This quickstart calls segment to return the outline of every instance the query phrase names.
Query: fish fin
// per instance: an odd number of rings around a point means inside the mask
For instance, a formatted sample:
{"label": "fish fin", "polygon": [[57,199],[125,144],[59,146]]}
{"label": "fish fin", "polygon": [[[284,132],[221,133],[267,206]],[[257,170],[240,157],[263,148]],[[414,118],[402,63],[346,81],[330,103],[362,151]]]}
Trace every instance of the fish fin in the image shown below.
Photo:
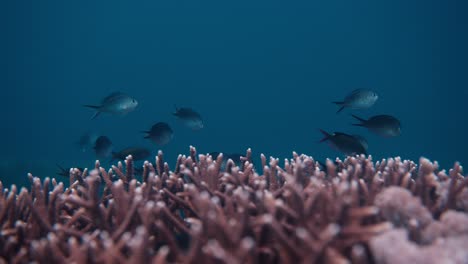
{"label": "fish fin", "polygon": [[100,111],[96,111],[95,114],[91,117],[91,121],[92,120],[96,118],[100,115],[101,112]]}
{"label": "fish fin", "polygon": [[91,119],[95,119],[100,113],[99,108],[100,110],[101,106],[91,105],[82,105],[85,107],[97,110],[95,114],[91,117]]}
{"label": "fish fin", "polygon": [[62,171],[66,171],[62,166],[57,163],[56,162],[56,166]]}
{"label": "fish fin", "polygon": [[95,109],[99,109],[100,107],[101,106],[91,105],[82,105],[85,107]]}
{"label": "fish fin", "polygon": [[65,177],[70,173],[66,171],[66,169],[61,166],[57,163],[56,164],[56,165],[59,169],[61,171],[56,173],[56,174],[61,176],[65,176]]}
{"label": "fish fin", "polygon": [[351,124],[354,126],[358,126],[365,127],[365,124],[367,120],[366,120],[355,115],[351,114],[351,116],[360,121],[362,123]]}
{"label": "fish fin", "polygon": [[319,142],[320,143],[328,140],[332,135],[329,133],[321,129],[318,130],[324,135],[324,139],[323,137]]}
{"label": "fish fin", "polygon": [[145,139],[150,138],[150,134],[149,136],[150,131],[139,131],[142,133],[148,134],[144,136]]}
{"label": "fish fin", "polygon": [[353,114],[351,114],[351,116],[360,121],[364,123],[365,122],[368,120],[359,117]]}
{"label": "fish fin", "polygon": [[340,112],[345,108],[344,103],[343,101],[334,101],[336,102],[331,102],[339,106],[341,106],[337,112],[335,113],[339,113]]}

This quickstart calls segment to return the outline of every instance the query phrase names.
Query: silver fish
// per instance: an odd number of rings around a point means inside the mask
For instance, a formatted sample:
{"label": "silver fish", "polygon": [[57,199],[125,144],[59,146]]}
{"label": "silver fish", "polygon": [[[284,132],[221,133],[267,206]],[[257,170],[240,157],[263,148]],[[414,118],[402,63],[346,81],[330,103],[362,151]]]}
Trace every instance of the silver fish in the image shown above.
{"label": "silver fish", "polygon": [[339,151],[348,156],[351,155],[363,154],[367,155],[367,151],[366,147],[362,143],[362,138],[358,138],[355,136],[347,134],[340,132],[335,132],[331,134],[321,129],[320,130],[325,137],[319,142],[323,142],[327,141],[331,147]]}
{"label": "silver fish", "polygon": [[202,118],[200,114],[190,108],[177,108],[177,105],[176,107],[176,111],[172,114],[181,120],[185,125],[193,130],[199,130],[203,128],[204,127],[204,123]]}
{"label": "silver fish", "polygon": [[395,137],[401,135],[401,125],[400,121],[396,118],[392,116],[388,115],[379,115],[373,116],[367,120],[359,117],[355,115],[351,115],[355,118],[361,122],[353,125],[356,126],[361,126],[366,128],[370,131],[374,133],[383,137]]}
{"label": "silver fish", "polygon": [[167,123],[163,122],[159,122],[155,124],[154,124],[149,131],[142,131],[142,132],[147,134],[144,138],[148,139],[159,145],[165,145],[169,143],[172,140],[173,136],[173,131],[169,125]]}
{"label": "silver fish", "polygon": [[337,113],[341,112],[344,108],[357,109],[364,109],[369,108],[374,105],[377,100],[378,100],[378,96],[377,93],[371,90],[365,89],[356,89],[346,96],[343,101],[332,102],[340,106],[340,108],[337,112]]}
{"label": "silver fish", "polygon": [[91,119],[95,119],[100,113],[121,114],[120,115],[126,114],[134,110],[138,105],[138,101],[135,99],[123,93],[119,92],[115,92],[102,99],[102,100],[100,105],[83,105],[86,107],[91,108],[96,110],[96,112]]}

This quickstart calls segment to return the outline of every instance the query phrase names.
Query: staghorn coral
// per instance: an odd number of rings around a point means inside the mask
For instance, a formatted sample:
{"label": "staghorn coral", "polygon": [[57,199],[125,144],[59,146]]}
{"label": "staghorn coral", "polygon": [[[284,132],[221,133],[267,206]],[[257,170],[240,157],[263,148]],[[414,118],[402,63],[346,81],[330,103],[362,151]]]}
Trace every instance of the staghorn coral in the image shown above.
{"label": "staghorn coral", "polygon": [[[107,171],[97,162],[93,170],[70,169],[70,186],[66,188],[54,179],[40,179],[29,174],[31,190],[14,186],[5,190],[0,181],[0,262],[13,263],[28,263],[32,261],[41,263],[262,263],[390,263],[395,260],[406,262],[417,258],[421,245],[425,243],[456,263],[463,263],[463,255],[452,254],[466,239],[465,235],[454,236],[448,232],[433,227],[439,223],[462,227],[467,215],[459,205],[464,203],[467,181],[457,163],[448,175],[438,171],[438,165],[425,159],[420,160],[420,165],[399,158],[383,160],[374,164],[371,157],[357,156],[335,161],[327,160],[325,171],[312,157],[295,154],[281,166],[279,160],[261,155],[262,173],[258,173],[252,163],[252,151],[248,150],[240,168],[230,159],[222,170],[223,156],[198,155],[192,146],[188,156],[180,155],[173,170],[164,161],[163,153],[159,151],[154,163],[144,162],[141,179],[134,176],[135,170],[131,156]],[[400,242],[399,251],[386,251]],[[393,225],[400,225],[408,230],[397,231]],[[407,240],[406,231],[410,234],[412,242]],[[461,210],[456,216],[451,210]]]}

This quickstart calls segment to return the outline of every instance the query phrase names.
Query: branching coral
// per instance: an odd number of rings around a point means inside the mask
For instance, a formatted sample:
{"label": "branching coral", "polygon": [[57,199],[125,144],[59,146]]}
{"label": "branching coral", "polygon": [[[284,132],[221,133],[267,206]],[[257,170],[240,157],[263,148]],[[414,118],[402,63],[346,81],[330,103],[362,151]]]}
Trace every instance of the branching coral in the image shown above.
{"label": "branching coral", "polygon": [[[415,163],[397,158],[374,163],[371,157],[358,156],[336,161],[327,161],[325,171],[312,157],[295,154],[281,166],[278,159],[261,156],[263,173],[259,175],[252,163],[252,152],[248,150],[240,168],[231,160],[222,168],[223,156],[198,155],[195,148],[191,147],[189,156],[179,155],[173,171],[165,161],[162,152],[158,153],[154,164],[145,161],[141,178],[134,175],[135,170],[131,156],[107,171],[97,162],[93,170],[70,169],[70,187],[49,178],[42,180],[29,174],[31,190],[23,188],[18,192],[16,185],[7,190],[0,185],[0,262],[13,263],[27,263],[33,261],[41,263],[319,263],[390,263],[394,255],[385,249],[402,242],[397,260],[406,261],[414,259],[414,253],[405,255],[401,251],[416,252],[424,243],[434,247],[442,243],[439,238],[446,238],[445,246],[439,247],[440,255],[458,261],[447,245],[453,246],[466,240],[466,206],[467,181],[457,163],[447,176],[435,163],[421,159],[419,168]],[[458,234],[444,230],[443,225],[457,226]],[[399,232],[394,226],[406,228]]]}

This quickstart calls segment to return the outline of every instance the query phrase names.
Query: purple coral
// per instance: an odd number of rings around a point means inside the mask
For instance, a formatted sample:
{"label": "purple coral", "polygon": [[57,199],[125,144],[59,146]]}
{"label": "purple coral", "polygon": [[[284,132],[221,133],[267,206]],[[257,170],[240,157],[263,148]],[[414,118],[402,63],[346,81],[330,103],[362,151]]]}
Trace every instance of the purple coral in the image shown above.
{"label": "purple coral", "polygon": [[407,228],[411,225],[416,225],[419,227],[424,228],[433,221],[430,211],[425,207],[422,204],[419,197],[414,197],[409,190],[398,187],[388,187],[378,194],[375,200],[375,204],[380,210],[383,217],[387,220],[393,223],[397,228],[402,226]]}
{"label": "purple coral", "polygon": [[[66,188],[54,179],[47,178],[43,181],[30,175],[31,191],[16,188],[4,189],[0,181],[0,262],[15,263],[35,262],[60,263],[66,262],[87,263],[293,263],[301,262],[314,263],[332,262],[389,263],[395,253],[404,263],[416,258],[421,243],[430,244],[441,255],[456,260],[465,255],[456,255],[453,248],[459,248],[467,235],[457,236],[431,228],[437,221],[458,227],[465,221],[466,211],[453,214],[450,209],[460,209],[459,205],[466,188],[466,180],[459,177],[460,170],[456,165],[449,176],[436,172],[436,166],[425,159],[418,171],[416,163],[395,158],[374,163],[371,157],[358,156],[327,163],[326,171],[310,156],[295,154],[281,166],[278,159],[261,156],[263,171],[261,176],[252,165],[252,152],[248,150],[240,168],[230,161],[222,168],[223,156],[198,155],[192,146],[188,156],[180,155],[173,170],[164,161],[163,153],[159,152],[154,163],[144,162],[142,178],[135,178],[132,157],[106,171],[97,161],[94,169],[81,171],[77,169],[70,170],[70,187]],[[385,249],[402,244],[399,252],[389,254]],[[410,243],[405,237],[408,231],[417,234]],[[441,186],[450,186],[443,192],[434,192]],[[393,225],[404,227],[409,230],[398,231]],[[445,238],[445,245],[439,238]]]}
{"label": "purple coral", "polygon": [[376,236],[370,240],[370,247],[373,253],[376,263],[404,263],[427,264],[452,263],[459,264],[468,263],[468,251],[466,251],[466,246],[468,242],[468,236],[450,237],[444,240],[438,241],[428,246],[421,246],[408,240],[408,235],[406,230],[402,229],[395,229]]}

